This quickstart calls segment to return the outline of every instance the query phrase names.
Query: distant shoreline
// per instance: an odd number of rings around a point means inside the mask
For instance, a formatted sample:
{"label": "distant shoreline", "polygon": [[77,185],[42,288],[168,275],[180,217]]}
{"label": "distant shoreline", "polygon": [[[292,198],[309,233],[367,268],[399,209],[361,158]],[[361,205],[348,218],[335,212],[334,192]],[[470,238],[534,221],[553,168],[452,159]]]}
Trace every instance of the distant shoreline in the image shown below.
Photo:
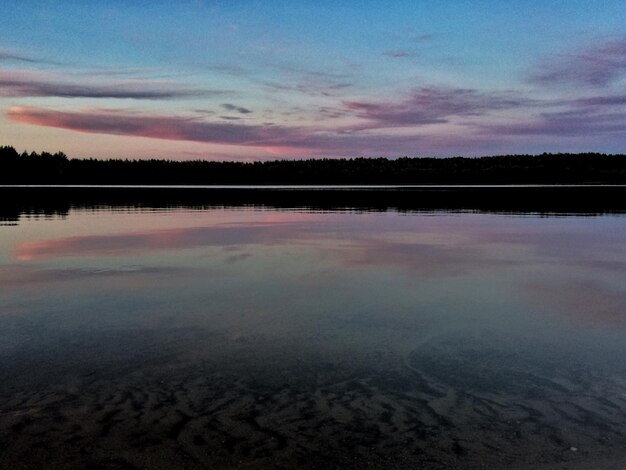
{"label": "distant shoreline", "polygon": [[71,159],[61,152],[19,153],[11,146],[0,147],[0,185],[53,186],[109,186],[126,187],[145,186],[162,187],[177,186],[200,187],[368,187],[485,186],[535,186],[626,185],[626,155],[610,155],[593,153],[489,156],[472,158],[466,157],[435,158],[429,157],[372,158],[283,160],[249,162],[192,160],[184,161],[161,160],[85,159]]}

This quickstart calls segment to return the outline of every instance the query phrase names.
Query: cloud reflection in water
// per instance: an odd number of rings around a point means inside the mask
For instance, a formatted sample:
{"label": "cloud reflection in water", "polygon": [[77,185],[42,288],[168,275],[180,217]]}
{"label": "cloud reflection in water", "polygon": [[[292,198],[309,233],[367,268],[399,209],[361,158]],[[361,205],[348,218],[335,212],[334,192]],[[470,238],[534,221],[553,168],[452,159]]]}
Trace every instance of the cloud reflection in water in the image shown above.
{"label": "cloud reflection in water", "polygon": [[[19,263],[59,261],[66,258],[91,259],[118,257],[144,257],[195,249],[220,249],[224,255],[218,259],[210,256],[199,263],[202,268],[222,264],[246,263],[249,268],[255,264],[254,257],[270,248],[286,263],[306,250],[316,263],[329,263],[333,271],[351,270],[354,275],[364,269],[395,276],[399,275],[409,279],[432,280],[449,278],[483,283],[486,294],[500,282],[506,282],[511,292],[533,304],[593,322],[623,322],[626,306],[626,292],[612,281],[615,275],[622,276],[626,273],[626,261],[619,251],[626,237],[615,230],[598,230],[593,223],[623,223],[622,219],[596,218],[591,222],[583,218],[559,219],[520,218],[478,214],[418,216],[406,217],[395,213],[371,214],[246,211],[238,214],[239,220],[185,228],[169,228],[173,220],[165,219],[164,227],[146,231],[114,233],[110,235],[90,234],[26,241],[17,245],[13,253]],[[80,271],[42,271],[26,276],[32,281],[55,277],[96,275]],[[272,279],[272,273],[266,273],[265,278]],[[194,258],[202,260],[203,253]]]}

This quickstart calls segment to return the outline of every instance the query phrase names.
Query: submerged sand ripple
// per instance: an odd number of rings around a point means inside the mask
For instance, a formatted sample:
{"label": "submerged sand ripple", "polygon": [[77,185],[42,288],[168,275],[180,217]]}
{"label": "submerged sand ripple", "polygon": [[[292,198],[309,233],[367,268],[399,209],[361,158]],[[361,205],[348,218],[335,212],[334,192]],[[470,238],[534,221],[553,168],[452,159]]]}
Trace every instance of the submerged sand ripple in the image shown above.
{"label": "submerged sand ripple", "polygon": [[[329,347],[316,349],[244,339],[225,349],[224,339],[188,332],[172,338],[119,338],[109,351],[102,343],[89,357],[72,356],[71,348],[60,355],[35,351],[21,360],[21,367],[2,369],[0,428],[0,467],[9,468],[18,463],[26,467],[153,468],[496,468],[508,466],[534,467],[543,463],[553,468],[605,459],[605,465],[617,465],[626,455],[626,375],[600,370],[562,368],[562,361],[522,357],[498,348],[476,348],[472,341],[455,338],[437,338],[402,353],[382,349],[347,355]],[[135,351],[123,359],[119,351]],[[74,352],[85,351],[83,343]]]}

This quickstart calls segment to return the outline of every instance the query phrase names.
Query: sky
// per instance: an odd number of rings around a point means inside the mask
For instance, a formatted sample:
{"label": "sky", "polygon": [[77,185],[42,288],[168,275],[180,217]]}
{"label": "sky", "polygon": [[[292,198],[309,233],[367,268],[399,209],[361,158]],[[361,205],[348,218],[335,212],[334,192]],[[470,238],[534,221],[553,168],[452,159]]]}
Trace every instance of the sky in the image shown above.
{"label": "sky", "polygon": [[69,157],[235,160],[243,161],[323,157],[475,156],[496,154],[593,151],[609,153],[626,153],[626,4],[623,0],[465,1],[458,0],[338,1],[210,0],[146,1],[4,0],[0,22],[0,145],[11,145],[20,151],[64,151]]}

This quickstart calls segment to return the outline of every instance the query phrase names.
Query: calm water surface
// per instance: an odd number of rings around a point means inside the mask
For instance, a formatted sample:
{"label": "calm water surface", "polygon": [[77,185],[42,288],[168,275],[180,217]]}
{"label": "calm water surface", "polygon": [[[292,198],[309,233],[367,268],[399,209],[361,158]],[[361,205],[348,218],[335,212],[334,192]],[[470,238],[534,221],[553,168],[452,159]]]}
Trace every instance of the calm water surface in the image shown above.
{"label": "calm water surface", "polygon": [[49,217],[23,216],[0,226],[0,468],[14,465],[110,468],[234,467],[485,468],[590,465],[623,468],[626,452],[626,218],[621,215],[546,217],[518,214],[322,211],[235,208],[150,210],[92,206]]}

